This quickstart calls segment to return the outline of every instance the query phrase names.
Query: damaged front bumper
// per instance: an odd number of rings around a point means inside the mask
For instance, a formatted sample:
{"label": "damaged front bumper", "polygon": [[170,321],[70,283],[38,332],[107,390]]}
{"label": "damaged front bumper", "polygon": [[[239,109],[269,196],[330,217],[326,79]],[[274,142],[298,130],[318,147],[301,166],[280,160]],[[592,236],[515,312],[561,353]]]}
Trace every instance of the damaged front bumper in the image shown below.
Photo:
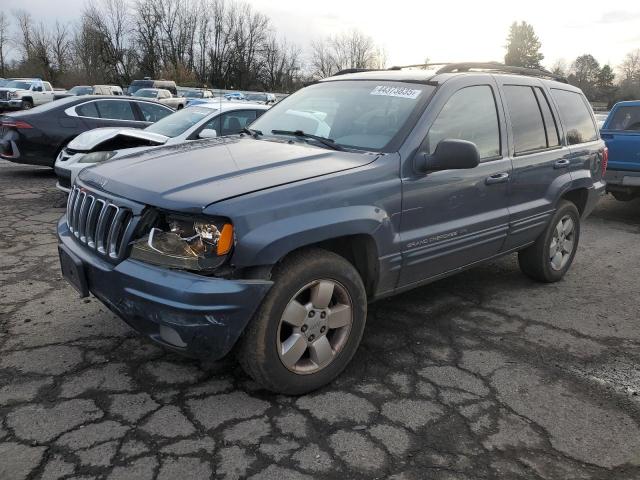
{"label": "damaged front bumper", "polygon": [[78,290],[84,293],[90,292],[133,328],[166,347],[192,357],[214,360],[222,357],[229,352],[238,339],[271,286],[273,282],[262,280],[231,280],[209,277],[158,267],[127,259],[116,265],[109,263],[82,247],[68,230],[65,216],[59,221],[57,230],[63,273],[69,279],[64,263],[71,263],[78,278],[69,280]]}

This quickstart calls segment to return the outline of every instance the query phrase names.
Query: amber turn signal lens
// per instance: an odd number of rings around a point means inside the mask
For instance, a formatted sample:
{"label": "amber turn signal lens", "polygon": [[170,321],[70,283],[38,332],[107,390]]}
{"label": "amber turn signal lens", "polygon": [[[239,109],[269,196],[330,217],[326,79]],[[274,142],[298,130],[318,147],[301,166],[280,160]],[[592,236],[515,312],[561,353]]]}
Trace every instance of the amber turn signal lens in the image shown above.
{"label": "amber turn signal lens", "polygon": [[217,255],[219,256],[227,254],[231,250],[233,243],[233,226],[230,224],[225,224],[222,229],[217,245]]}

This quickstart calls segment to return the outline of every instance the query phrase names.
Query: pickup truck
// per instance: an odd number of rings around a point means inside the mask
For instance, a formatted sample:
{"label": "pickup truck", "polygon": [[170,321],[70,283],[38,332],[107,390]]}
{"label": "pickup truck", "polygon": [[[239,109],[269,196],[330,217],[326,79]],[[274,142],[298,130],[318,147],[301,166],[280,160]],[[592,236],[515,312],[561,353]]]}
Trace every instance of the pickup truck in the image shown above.
{"label": "pickup truck", "polygon": [[187,105],[188,99],[184,97],[173,96],[169,90],[154,88],[143,88],[136,91],[133,95],[133,97],[140,97],[154,100],[177,110],[184,108]]}
{"label": "pickup truck", "polygon": [[518,264],[525,275],[540,282],[559,282],[569,270],[578,250],[581,223],[604,193],[605,145],[598,133],[593,113],[583,93],[548,72],[488,64],[464,63],[417,70],[411,68],[339,74],[303,88],[272,107],[238,135],[149,149],[82,170],[71,189],[65,214],[57,224],[62,275],[85,297],[92,293],[131,326],[170,350],[212,361],[234,351],[246,372],[265,388],[290,395],[318,389],[335,378],[353,358],[364,332],[368,302],[424,285],[498,257],[518,252]]}
{"label": "pickup truck", "polygon": [[609,150],[609,159],[606,177],[607,185],[607,191],[620,201],[628,201],[640,196],[640,101],[625,101],[615,104],[601,130],[601,136],[606,143]]}
{"label": "pickup truck", "polygon": [[11,79],[4,87],[0,88],[0,110],[17,110],[22,109],[27,110],[39,105],[50,102],[54,100],[54,91],[50,83],[39,79],[31,78],[23,79]]}

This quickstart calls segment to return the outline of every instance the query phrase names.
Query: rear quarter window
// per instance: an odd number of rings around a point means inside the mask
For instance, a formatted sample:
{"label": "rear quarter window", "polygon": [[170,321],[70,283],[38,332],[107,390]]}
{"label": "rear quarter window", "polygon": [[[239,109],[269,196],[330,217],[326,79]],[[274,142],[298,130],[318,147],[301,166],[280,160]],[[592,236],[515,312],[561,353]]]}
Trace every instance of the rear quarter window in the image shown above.
{"label": "rear quarter window", "polygon": [[99,118],[99,114],[95,102],[90,102],[76,107],[76,112],[79,116],[95,118]]}
{"label": "rear quarter window", "polygon": [[567,141],[568,145],[573,145],[597,140],[598,134],[592,118],[590,108],[587,104],[582,94],[570,91],[558,89],[551,89],[552,95],[556,102],[560,111],[560,115],[566,131]]}
{"label": "rear quarter window", "polygon": [[617,108],[612,117],[607,124],[607,130],[633,131],[635,132],[640,131],[640,106],[624,106]]}

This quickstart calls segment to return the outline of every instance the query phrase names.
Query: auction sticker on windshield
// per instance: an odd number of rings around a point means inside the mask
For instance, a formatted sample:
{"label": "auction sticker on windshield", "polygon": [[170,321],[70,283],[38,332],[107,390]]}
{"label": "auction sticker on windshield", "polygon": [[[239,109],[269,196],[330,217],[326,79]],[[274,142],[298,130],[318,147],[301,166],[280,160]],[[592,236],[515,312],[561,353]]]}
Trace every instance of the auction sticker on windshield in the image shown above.
{"label": "auction sticker on windshield", "polygon": [[370,94],[375,95],[397,97],[412,99],[416,99],[422,91],[418,89],[413,89],[404,87],[382,86],[376,86]]}

